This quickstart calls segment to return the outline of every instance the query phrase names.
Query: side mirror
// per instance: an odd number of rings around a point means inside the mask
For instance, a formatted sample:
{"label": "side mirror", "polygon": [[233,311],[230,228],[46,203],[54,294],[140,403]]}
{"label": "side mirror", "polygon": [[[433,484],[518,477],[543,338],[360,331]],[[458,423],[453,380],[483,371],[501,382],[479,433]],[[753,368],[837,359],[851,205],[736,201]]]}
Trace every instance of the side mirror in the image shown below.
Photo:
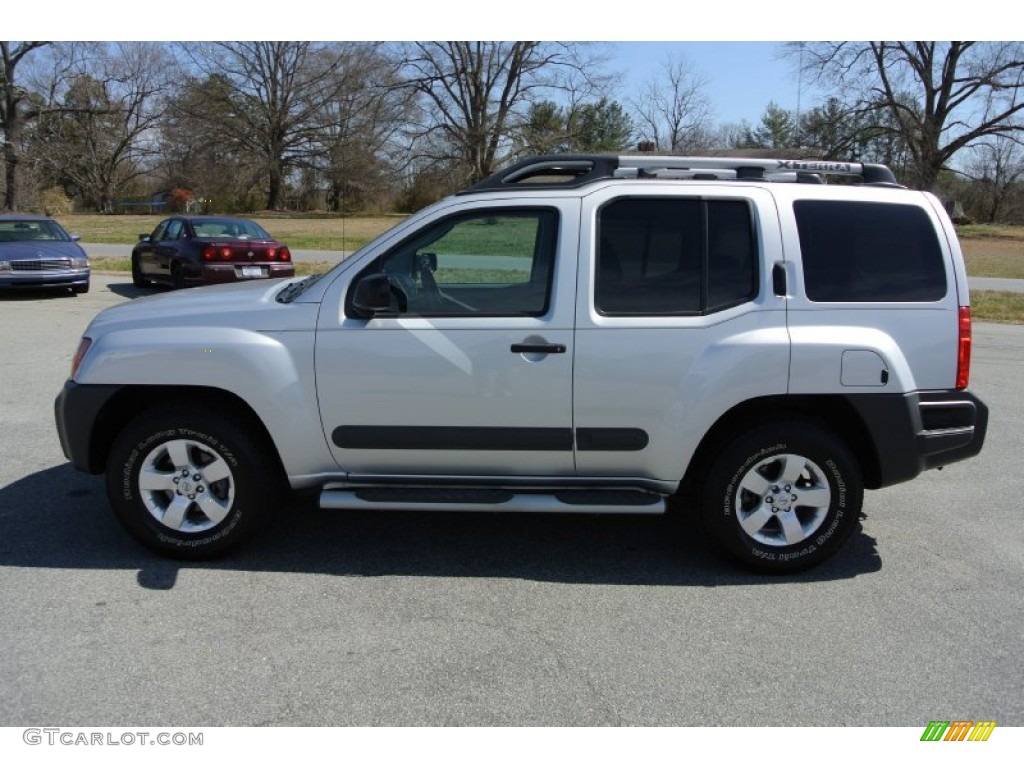
{"label": "side mirror", "polygon": [[150,235],[146,233],[138,234],[138,238],[140,242],[144,242],[149,241],[150,237]]}
{"label": "side mirror", "polygon": [[76,234],[69,234],[71,241],[76,242],[80,241],[81,237],[80,235]]}
{"label": "side mirror", "polygon": [[352,299],[352,307],[360,317],[369,318],[380,312],[387,312],[391,306],[392,286],[388,275],[379,273],[366,276],[356,284]]}

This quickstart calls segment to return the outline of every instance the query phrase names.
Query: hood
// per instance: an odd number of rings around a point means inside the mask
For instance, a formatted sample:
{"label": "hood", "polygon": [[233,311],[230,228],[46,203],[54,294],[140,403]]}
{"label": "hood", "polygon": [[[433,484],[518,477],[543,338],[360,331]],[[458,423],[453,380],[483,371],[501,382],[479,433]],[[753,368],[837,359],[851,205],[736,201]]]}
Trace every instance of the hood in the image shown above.
{"label": "hood", "polygon": [[279,303],[274,298],[286,285],[302,278],[272,280],[262,280],[185,289],[136,299],[102,311],[94,318],[85,335],[91,332],[102,333],[129,327],[133,328],[212,327],[239,328],[256,331],[294,331],[315,329],[318,304]]}

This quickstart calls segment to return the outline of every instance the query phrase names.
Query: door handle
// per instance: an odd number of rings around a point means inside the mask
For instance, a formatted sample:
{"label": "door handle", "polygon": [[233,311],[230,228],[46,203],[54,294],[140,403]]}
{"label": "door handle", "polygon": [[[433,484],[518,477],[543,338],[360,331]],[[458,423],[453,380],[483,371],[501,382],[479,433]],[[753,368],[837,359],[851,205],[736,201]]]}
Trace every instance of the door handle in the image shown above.
{"label": "door handle", "polygon": [[565,353],[567,348],[564,344],[534,343],[515,343],[511,345],[511,352],[516,353],[555,354]]}

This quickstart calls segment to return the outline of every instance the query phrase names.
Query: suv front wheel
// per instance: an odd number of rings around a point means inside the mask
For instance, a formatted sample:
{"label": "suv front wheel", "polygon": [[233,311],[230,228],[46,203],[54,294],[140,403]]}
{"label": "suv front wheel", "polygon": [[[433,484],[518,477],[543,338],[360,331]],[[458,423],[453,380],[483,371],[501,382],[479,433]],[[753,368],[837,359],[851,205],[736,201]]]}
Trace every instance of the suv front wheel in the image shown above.
{"label": "suv front wheel", "polygon": [[202,559],[220,555],[240,543],[278,502],[283,485],[276,473],[267,469],[273,462],[259,448],[265,444],[241,419],[230,420],[211,410],[180,406],[148,410],[125,427],[116,440],[109,459],[106,478],[109,501],[123,526],[144,545],[161,554],[186,559]]}
{"label": "suv front wheel", "polygon": [[811,567],[830,557],[855,528],[861,510],[863,487],[859,466],[845,445],[829,432],[817,426],[798,422],[766,424],[739,437],[716,458],[705,482],[702,509],[703,525],[719,544],[748,568],[765,573],[792,573]]}

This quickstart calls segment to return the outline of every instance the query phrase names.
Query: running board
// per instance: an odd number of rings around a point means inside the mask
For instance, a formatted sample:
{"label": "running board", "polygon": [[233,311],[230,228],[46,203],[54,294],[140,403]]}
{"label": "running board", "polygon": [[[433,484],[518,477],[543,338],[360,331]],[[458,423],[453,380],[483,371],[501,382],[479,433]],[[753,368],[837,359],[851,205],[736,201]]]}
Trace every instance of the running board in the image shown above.
{"label": "running board", "polygon": [[605,490],[587,489],[570,489],[553,492],[528,492],[503,489],[437,488],[360,488],[356,489],[329,489],[321,492],[319,503],[321,508],[332,509],[412,511],[530,512],[555,513],[660,514],[666,512],[666,502],[662,496],[641,491],[614,489]]}

